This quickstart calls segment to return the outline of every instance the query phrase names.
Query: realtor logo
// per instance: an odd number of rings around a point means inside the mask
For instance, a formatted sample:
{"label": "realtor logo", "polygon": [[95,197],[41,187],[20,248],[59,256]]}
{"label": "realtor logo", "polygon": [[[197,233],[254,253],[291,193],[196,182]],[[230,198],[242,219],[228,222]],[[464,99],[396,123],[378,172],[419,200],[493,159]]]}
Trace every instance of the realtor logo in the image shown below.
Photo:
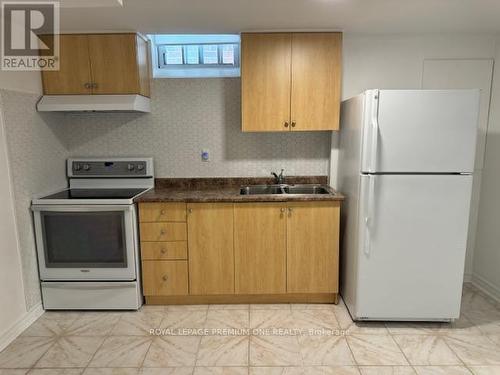
{"label": "realtor logo", "polygon": [[1,1],[2,22],[1,35],[1,69],[13,71],[42,70],[59,70],[59,1]]}

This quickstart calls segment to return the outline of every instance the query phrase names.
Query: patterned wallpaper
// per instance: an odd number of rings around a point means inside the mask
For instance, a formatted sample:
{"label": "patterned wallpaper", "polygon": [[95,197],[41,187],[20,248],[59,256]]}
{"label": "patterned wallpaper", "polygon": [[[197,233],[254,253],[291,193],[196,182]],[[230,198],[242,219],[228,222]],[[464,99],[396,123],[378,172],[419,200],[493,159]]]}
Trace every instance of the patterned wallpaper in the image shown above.
{"label": "patterned wallpaper", "polygon": [[15,202],[16,219],[20,248],[27,307],[28,311],[41,301],[38,276],[35,243],[30,206],[32,195],[56,190],[67,186],[65,174],[64,163],[69,154],[65,144],[64,126],[62,122],[63,118],[62,114],[40,114],[33,110],[40,95],[4,90],[0,90],[1,101],[7,144]]}
{"label": "patterned wallpaper", "polygon": [[[155,160],[156,174],[161,177],[251,176],[268,176],[271,170],[285,169],[285,173],[291,175],[327,175],[331,134],[327,132],[293,133],[242,133],[240,118],[240,78],[235,78],[207,79],[154,79],[152,95],[152,114],[85,113],[65,115],[67,145],[72,156],[153,156]],[[202,150],[210,151],[210,162],[202,162],[200,155]]]}

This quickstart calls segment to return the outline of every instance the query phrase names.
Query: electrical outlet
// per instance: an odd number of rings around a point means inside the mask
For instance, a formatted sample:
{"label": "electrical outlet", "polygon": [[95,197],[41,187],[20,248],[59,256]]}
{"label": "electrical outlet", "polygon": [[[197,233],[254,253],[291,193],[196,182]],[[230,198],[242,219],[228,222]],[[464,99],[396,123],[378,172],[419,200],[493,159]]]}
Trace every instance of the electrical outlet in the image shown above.
{"label": "electrical outlet", "polygon": [[208,150],[202,150],[201,155],[201,159],[203,162],[207,162],[210,161],[210,157],[209,152]]}

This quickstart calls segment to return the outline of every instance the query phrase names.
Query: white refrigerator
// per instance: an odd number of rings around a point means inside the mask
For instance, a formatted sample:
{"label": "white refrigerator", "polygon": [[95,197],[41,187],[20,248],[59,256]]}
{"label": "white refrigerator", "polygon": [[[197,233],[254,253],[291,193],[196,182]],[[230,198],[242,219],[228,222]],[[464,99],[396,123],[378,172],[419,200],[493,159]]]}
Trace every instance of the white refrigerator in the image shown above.
{"label": "white refrigerator", "polygon": [[354,320],[432,321],[448,321],[459,317],[472,186],[479,108],[479,90],[369,90],[342,103],[338,187],[347,197],[342,211],[341,294]]}

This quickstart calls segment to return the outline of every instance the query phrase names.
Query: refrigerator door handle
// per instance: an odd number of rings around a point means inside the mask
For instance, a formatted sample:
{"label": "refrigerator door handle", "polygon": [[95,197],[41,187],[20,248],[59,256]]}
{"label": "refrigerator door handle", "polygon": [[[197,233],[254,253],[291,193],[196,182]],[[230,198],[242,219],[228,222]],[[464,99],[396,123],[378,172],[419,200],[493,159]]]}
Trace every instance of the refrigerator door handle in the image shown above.
{"label": "refrigerator door handle", "polygon": [[379,126],[378,120],[379,100],[379,90],[375,90],[373,97],[371,108],[371,124],[372,128],[371,141],[370,150],[371,148],[370,168],[370,172],[375,173],[377,166],[378,148]]}
{"label": "refrigerator door handle", "polygon": [[375,210],[375,176],[369,174],[369,189],[367,199],[367,206],[365,218],[364,248],[365,255],[369,256],[371,252],[371,229],[373,229]]}

